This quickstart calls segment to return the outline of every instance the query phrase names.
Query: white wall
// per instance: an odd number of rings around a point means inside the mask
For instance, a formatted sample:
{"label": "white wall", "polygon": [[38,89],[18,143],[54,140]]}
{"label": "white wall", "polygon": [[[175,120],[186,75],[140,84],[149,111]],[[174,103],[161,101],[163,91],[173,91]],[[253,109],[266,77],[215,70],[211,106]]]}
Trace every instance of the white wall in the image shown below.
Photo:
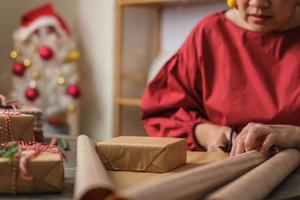
{"label": "white wall", "polygon": [[81,83],[84,89],[81,104],[81,129],[82,133],[88,134],[97,139],[100,138],[107,138],[112,136],[113,122],[113,77],[114,67],[113,62],[114,54],[113,50],[114,40],[114,0],[78,0],[78,27],[80,43],[80,47],[82,52],[81,75]]}
{"label": "white wall", "polygon": [[177,50],[181,45],[191,30],[197,23],[202,17],[215,12],[227,9],[225,1],[221,2],[212,1],[212,2],[205,3],[195,6],[188,6],[170,7],[164,10],[162,21],[162,33],[161,38],[162,36],[161,45],[162,49],[167,52],[171,52]]}

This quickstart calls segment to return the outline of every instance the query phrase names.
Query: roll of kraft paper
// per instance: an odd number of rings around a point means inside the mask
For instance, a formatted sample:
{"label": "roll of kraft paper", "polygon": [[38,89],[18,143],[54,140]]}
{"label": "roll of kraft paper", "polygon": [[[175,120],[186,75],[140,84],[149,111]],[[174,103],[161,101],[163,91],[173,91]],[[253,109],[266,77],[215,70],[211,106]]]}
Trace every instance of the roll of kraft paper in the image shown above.
{"label": "roll of kraft paper", "polygon": [[75,186],[74,193],[74,199],[79,200],[99,200],[111,198],[115,189],[115,187],[108,175],[104,166],[101,162],[97,155],[95,150],[95,146],[86,135],[80,135],[77,139],[77,166]]}
{"label": "roll of kraft paper", "polygon": [[246,153],[207,165],[198,167],[184,172],[167,177],[158,181],[154,180],[141,185],[132,187],[119,191],[119,196],[132,200],[141,200],[139,199],[148,200],[162,200],[185,199],[197,199],[203,197],[219,187],[231,181],[252,169],[267,160],[268,156],[262,154],[256,151],[252,151],[247,153]]}
{"label": "roll of kraft paper", "polygon": [[295,169],[299,166],[300,160],[300,154],[298,150],[292,149],[288,149],[280,152],[271,158],[248,173],[216,191],[207,197],[206,199],[213,200],[222,199],[226,200],[237,199],[242,200],[263,199],[283,180]]}

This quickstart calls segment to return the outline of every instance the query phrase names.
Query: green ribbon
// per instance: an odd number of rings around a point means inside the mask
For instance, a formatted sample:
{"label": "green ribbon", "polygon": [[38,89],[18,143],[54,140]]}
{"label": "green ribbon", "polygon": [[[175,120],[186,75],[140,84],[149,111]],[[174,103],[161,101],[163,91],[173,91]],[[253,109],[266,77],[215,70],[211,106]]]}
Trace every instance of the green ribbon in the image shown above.
{"label": "green ribbon", "polygon": [[11,158],[11,160],[14,156],[19,150],[19,148],[17,144],[13,144],[11,145],[10,145],[6,147],[0,146],[0,158]]}

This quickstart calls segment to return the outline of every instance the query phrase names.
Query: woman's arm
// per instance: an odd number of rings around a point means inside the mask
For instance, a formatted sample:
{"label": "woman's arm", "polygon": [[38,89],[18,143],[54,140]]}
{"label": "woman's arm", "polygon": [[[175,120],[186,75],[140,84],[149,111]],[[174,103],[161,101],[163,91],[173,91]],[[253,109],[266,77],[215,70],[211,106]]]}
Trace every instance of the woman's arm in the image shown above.
{"label": "woman's arm", "polygon": [[150,136],[173,137],[177,137],[186,138],[188,146],[190,150],[195,150],[200,148],[193,134],[197,124],[205,123],[209,121],[206,116],[202,103],[201,72],[201,38],[198,33],[198,29],[192,30],[192,32],[179,50],[163,67],[153,80],[148,85],[143,95],[141,107],[144,126],[147,132]]}
{"label": "woman's arm", "polygon": [[226,147],[229,136],[230,128],[221,126],[213,125],[209,120],[206,115],[202,100],[202,89],[201,68],[211,66],[203,66],[202,58],[201,35],[197,29],[193,31],[179,50],[163,67],[154,79],[150,83],[147,87],[142,98],[141,111],[142,109],[142,118],[146,131],[150,136],[171,137],[177,137],[186,138],[188,146],[190,150],[205,149],[209,151],[219,151],[221,147]]}
{"label": "woman's arm", "polygon": [[146,131],[150,136],[171,137],[177,137],[186,138],[188,146],[190,150],[196,150],[200,148],[193,135],[194,130],[197,124],[209,122],[202,106],[200,73],[197,68],[197,67],[194,63],[189,64],[185,62],[185,55],[182,55],[182,52],[178,52],[171,58],[154,79],[147,87],[142,98],[141,111],[142,109],[142,118]]}

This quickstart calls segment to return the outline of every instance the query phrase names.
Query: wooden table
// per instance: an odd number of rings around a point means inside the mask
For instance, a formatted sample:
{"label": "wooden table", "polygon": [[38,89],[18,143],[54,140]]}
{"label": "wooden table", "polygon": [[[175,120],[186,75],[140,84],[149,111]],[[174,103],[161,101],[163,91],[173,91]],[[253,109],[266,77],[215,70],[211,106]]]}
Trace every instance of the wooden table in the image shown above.
{"label": "wooden table", "polygon": [[[65,164],[65,177],[64,190],[62,193],[54,194],[27,195],[19,195],[15,196],[11,195],[0,195],[0,200],[49,200],[47,199],[56,200],[68,200],[72,199],[73,195],[73,190],[75,177],[76,165],[76,140],[68,140],[70,147],[71,151],[66,151],[66,154],[69,160]],[[287,199],[300,199],[300,166],[274,190],[266,199],[270,200]],[[1,182],[1,176],[0,179]]]}

